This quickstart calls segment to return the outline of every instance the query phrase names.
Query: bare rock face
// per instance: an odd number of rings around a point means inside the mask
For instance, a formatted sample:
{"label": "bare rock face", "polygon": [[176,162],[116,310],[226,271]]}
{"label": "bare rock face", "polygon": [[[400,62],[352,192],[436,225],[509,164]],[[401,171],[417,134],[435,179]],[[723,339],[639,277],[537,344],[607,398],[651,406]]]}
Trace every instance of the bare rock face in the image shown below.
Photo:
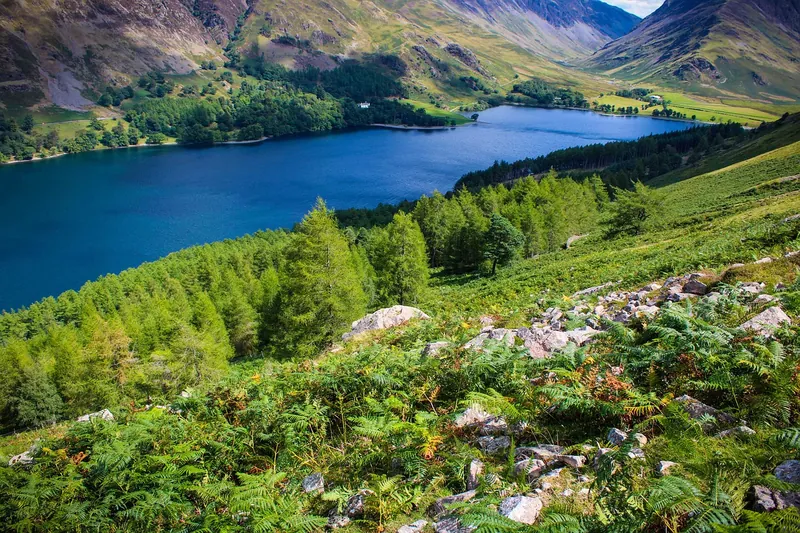
{"label": "bare rock face", "polygon": [[542,499],[535,497],[531,497],[520,495],[507,498],[501,502],[498,510],[500,514],[516,522],[529,525],[534,524],[540,513],[543,507]]}
{"label": "bare rock face", "polygon": [[744,323],[740,327],[758,334],[767,335],[771,334],[774,330],[785,324],[790,324],[792,319],[779,307],[770,307]]}
{"label": "bare rock face", "polygon": [[347,340],[366,332],[371,331],[389,329],[406,323],[413,319],[431,319],[428,315],[416,308],[407,306],[398,305],[388,308],[380,309],[368,315],[357,321],[353,322],[351,331],[342,336],[343,340]]}

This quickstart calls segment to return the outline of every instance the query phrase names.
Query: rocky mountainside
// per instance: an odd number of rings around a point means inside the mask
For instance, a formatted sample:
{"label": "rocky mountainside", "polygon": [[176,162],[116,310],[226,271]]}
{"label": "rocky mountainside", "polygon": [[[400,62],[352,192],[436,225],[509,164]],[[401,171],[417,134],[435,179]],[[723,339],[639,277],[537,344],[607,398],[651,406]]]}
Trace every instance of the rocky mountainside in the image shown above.
{"label": "rocky mountainside", "polygon": [[589,64],[622,77],[680,84],[697,88],[711,88],[732,93],[776,101],[797,97],[800,93],[800,69],[798,65],[800,54],[800,1],[791,0],[667,0],[664,5],[647,18],[629,34],[606,45],[589,59]]}
{"label": "rocky mountainside", "polygon": [[[414,4],[390,0],[367,2],[344,0],[293,2],[278,0],[178,0],[121,2],[117,0],[95,0],[33,3],[28,0],[14,0],[0,5],[0,102],[26,106],[50,102],[69,109],[86,108],[105,85],[119,85],[149,71],[184,74],[196,69],[201,60],[224,61],[223,48],[234,33],[238,38],[236,47],[245,58],[263,58],[294,69],[308,66],[334,68],[337,56],[359,59],[377,53],[399,57],[420,77],[420,86],[452,77],[446,73],[453,67],[455,79],[472,73],[485,79],[535,73],[546,78],[563,80],[581,75],[568,73],[552,62],[585,54],[632,29],[639,18],[596,0],[522,1],[425,0]],[[400,76],[407,74],[405,67],[398,69]]]}
{"label": "rocky mountainside", "polygon": [[127,83],[130,77],[154,70],[177,73],[189,73],[201,58],[221,58],[219,45],[226,42],[239,17],[248,8],[244,0],[135,0],[131,2],[116,0],[78,0],[31,2],[24,0],[14,0],[0,4],[0,101],[31,104],[43,99],[65,108],[80,108],[89,104],[92,97],[91,90],[113,82]]}

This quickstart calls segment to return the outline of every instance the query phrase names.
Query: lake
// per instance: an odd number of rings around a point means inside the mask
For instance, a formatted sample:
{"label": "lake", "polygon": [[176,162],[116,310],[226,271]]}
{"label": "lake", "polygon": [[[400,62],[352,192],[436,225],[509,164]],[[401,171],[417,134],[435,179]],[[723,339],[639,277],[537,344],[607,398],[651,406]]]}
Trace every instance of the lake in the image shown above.
{"label": "lake", "polygon": [[419,131],[374,128],[272,140],[253,145],[231,145],[197,149],[177,147],[134,148],[85,153],[29,163],[0,166],[0,309],[16,308],[81,285],[106,273],[115,273],[189,246],[229,238],[269,228],[288,227],[300,220],[320,195],[334,208],[365,207],[419,197],[435,190],[448,191],[464,173],[490,166],[496,160],[514,160],[541,155],[565,147],[629,139],[686,128],[691,124],[643,117],[611,117],[588,112],[503,106],[482,112],[478,123],[447,130]]}

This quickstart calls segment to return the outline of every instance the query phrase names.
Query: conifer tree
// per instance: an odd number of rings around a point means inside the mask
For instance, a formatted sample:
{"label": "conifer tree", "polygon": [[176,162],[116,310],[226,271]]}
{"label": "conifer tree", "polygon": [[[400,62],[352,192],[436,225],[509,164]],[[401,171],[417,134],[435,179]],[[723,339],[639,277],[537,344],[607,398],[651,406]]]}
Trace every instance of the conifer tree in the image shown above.
{"label": "conifer tree", "polygon": [[284,344],[281,348],[294,351],[298,356],[309,356],[332,341],[347,328],[352,321],[362,316],[366,309],[366,299],[352,252],[346,239],[339,229],[332,213],[320,198],[315,207],[298,226],[286,250],[286,263],[281,276],[281,307],[279,321]]}
{"label": "conifer tree", "polygon": [[496,268],[498,264],[506,264],[516,256],[525,241],[524,235],[517,229],[504,217],[497,213],[493,213],[491,223],[486,235],[485,242],[484,257],[492,262],[492,275],[496,274]]}
{"label": "conifer tree", "polygon": [[427,284],[429,275],[425,241],[419,226],[410,215],[401,212],[394,215],[393,221],[383,230],[376,232],[370,245],[370,258],[376,272],[378,298],[381,305],[402,304],[415,303]]}

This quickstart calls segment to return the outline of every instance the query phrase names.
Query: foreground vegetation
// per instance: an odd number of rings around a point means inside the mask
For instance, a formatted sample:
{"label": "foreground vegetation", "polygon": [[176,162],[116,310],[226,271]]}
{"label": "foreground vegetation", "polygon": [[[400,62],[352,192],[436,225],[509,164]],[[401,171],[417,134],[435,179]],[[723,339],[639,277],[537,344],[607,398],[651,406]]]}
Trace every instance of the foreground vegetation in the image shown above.
{"label": "foreground vegetation", "polygon": [[[476,458],[486,463],[472,502],[453,505],[448,513],[479,531],[800,531],[800,516],[794,508],[765,513],[751,510],[748,494],[753,484],[788,492],[798,487],[773,476],[775,466],[798,455],[798,350],[796,326],[786,324],[770,337],[745,331],[739,325],[772,304],[795,316],[800,312],[797,258],[783,255],[800,247],[800,196],[795,176],[800,173],[800,143],[767,150],[764,136],[715,151],[717,170],[692,175],[705,161],[683,167],[659,188],[606,189],[599,178],[576,181],[554,176],[421,199],[409,214],[394,214],[391,224],[367,229],[340,228],[322,203],[292,232],[269,232],[179,252],[165,259],[103,279],[0,319],[3,424],[7,427],[49,426],[50,430],[15,438],[1,449],[9,455],[23,451],[38,436],[32,465],[0,466],[0,518],[15,531],[317,531],[360,494],[365,506],[346,531],[392,531],[421,517],[438,497],[467,490],[467,468]],[[658,315],[620,323],[576,311],[578,306],[613,305],[600,296],[697,271],[720,297],[663,304]],[[510,495],[530,493],[533,487],[515,462],[516,448],[538,443],[561,444],[565,453],[599,458],[595,466],[565,470],[544,484],[533,480],[546,507],[534,526],[521,525],[498,514],[497,505]],[[523,343],[486,342],[480,350],[463,347],[491,321],[495,327],[521,328],[556,306],[564,309],[563,329],[574,330],[594,320],[605,332],[583,347],[569,345],[545,358],[532,358]],[[434,317],[339,343],[339,335],[368,310],[396,303],[416,305]],[[472,430],[456,423],[458,414],[474,404],[516,428],[507,447],[493,455]],[[676,399],[685,393],[722,410],[756,430],[717,438],[707,418],[692,419]],[[606,436],[612,426],[648,436],[641,458],[634,438],[613,446]],[[50,426],[51,422],[110,407],[116,419]],[[757,302],[742,282],[760,282],[777,300]],[[324,474],[324,490],[304,492],[300,481],[314,471]],[[678,463],[665,477],[655,471],[662,459]],[[608,282],[614,285],[580,297],[578,290]],[[423,348],[432,341],[447,341],[436,353]],[[784,139],[796,128],[787,122],[780,131]],[[569,235],[588,234],[563,249]],[[772,262],[752,262],[769,254]]]}

